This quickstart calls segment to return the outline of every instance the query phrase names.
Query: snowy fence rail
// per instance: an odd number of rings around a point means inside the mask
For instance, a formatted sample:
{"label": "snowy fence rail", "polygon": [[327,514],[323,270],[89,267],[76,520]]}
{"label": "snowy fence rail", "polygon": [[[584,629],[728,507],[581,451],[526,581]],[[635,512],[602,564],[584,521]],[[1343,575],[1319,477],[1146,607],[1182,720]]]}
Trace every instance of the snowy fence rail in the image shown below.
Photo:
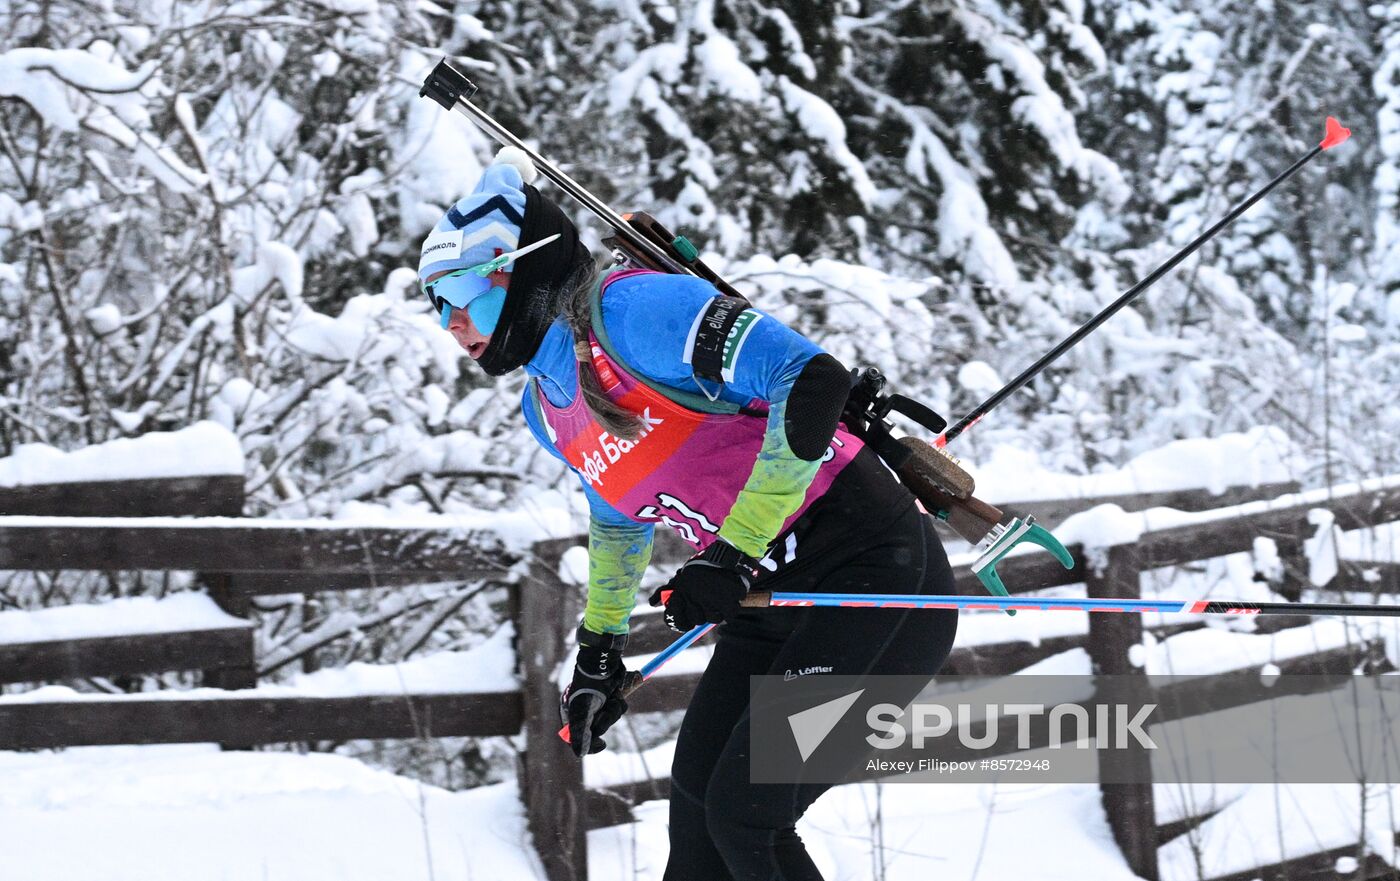
{"label": "snowy fence rail", "polygon": [[1217,493],[1198,489],[1184,489],[1140,492],[1127,494],[1089,496],[1018,501],[992,499],[994,503],[1003,509],[1016,511],[1019,515],[1031,515],[1041,522],[1052,526],[1063,521],[1070,516],[1104,504],[1116,505],[1126,511],[1138,511],[1158,507],[1188,512],[1197,512],[1234,506],[1251,501],[1276,498],[1299,491],[1299,484],[1294,481],[1265,483],[1255,486],[1238,486],[1226,487]]}
{"label": "snowy fence rail", "polygon": [[[510,592],[523,685],[519,691],[432,693],[313,697],[273,693],[271,689],[70,696],[62,701],[13,694],[0,703],[0,750],[86,744],[214,741],[235,745],[289,741],[527,734],[520,779],[532,831],[550,879],[585,877],[587,830],[628,820],[633,802],[666,796],[669,781],[649,778],[591,791],[584,784],[580,763],[557,742],[557,667],[566,660],[581,601],[580,591],[560,582],[560,556],[583,539],[572,538],[540,543],[526,561],[527,574]],[[0,570],[192,570],[204,573],[223,609],[247,619],[252,595],[391,585],[439,578],[511,580],[507,573],[521,561],[485,533],[221,517],[48,517],[76,500],[71,492],[27,509],[32,515],[0,517]],[[1400,519],[1400,480],[1257,501],[1278,487],[1236,491],[1226,497],[1200,492],[1172,499],[1177,508],[1201,510],[1179,525],[1145,530],[1131,542],[1100,551],[1102,567],[1092,569],[1081,546],[1071,546],[1076,566],[1068,572],[1043,553],[1013,554],[1000,569],[1016,593],[1084,582],[1092,595],[1137,596],[1141,572],[1250,550],[1258,536],[1295,548],[1317,529],[1309,512],[1326,508],[1341,529],[1358,529]],[[206,684],[247,689],[257,685],[251,625],[236,624],[195,630],[0,645],[0,681],[29,681],[193,668],[206,670]],[[945,671],[1009,674],[1057,651],[1083,646],[1102,672],[1133,672],[1128,649],[1142,641],[1142,618],[1130,615],[1089,616],[1089,632],[1029,642],[1006,642],[955,648]],[[1201,818],[1157,827],[1151,786],[1103,786],[1109,820],[1134,872],[1155,879],[1156,846]],[[632,700],[632,713],[684,708],[699,674],[655,676]],[[1280,664],[1284,672],[1345,672],[1376,654],[1374,645],[1299,653]],[[661,649],[672,638],[655,616],[637,616],[632,655]],[[1238,677],[1240,702],[1254,700],[1257,666],[1211,677]],[[981,587],[964,559],[954,567],[960,593],[981,594]],[[1126,510],[1162,503],[1159,495],[1113,499]],[[1054,502],[1066,513],[1093,506],[1100,498]],[[1154,629],[1160,639],[1200,625],[1178,622]],[[1223,501],[1241,502],[1225,509],[1204,510]],[[1304,623],[1282,618],[1270,626]]]}
{"label": "snowy fence rail", "polygon": [[521,696],[519,692],[318,696],[215,689],[253,689],[258,681],[250,599],[257,595],[371,587],[430,581],[502,578],[517,559],[490,533],[394,527],[353,527],[326,521],[273,521],[242,518],[243,490],[241,475],[206,476],[0,487],[0,570],[196,571],[220,608],[163,621],[166,626],[142,633],[130,622],[92,626],[100,607],[78,607],[85,627],[57,627],[58,633],[0,640],[0,683],[50,681],[202,669],[205,690],[126,695],[67,695],[61,700],[12,695],[0,710],[0,750],[55,746],[215,741],[231,745],[322,739],[508,735],[522,728]]}
{"label": "snowy fence rail", "polygon": [[[33,639],[7,643],[0,636],[0,684],[77,679],[92,676],[125,676],[191,669],[209,670],[208,678],[216,678],[225,670],[251,667],[254,663],[251,624],[240,621],[233,626],[191,627],[180,632],[87,634],[61,639]],[[78,513],[88,517],[240,517],[245,499],[242,473],[113,480],[97,480],[0,486],[0,512],[10,516],[60,516]]]}
{"label": "snowy fence rail", "polygon": [[0,486],[0,511],[8,515],[62,515],[79,513],[94,517],[117,516],[140,517],[167,516],[241,516],[244,503],[244,478],[239,474],[115,481],[111,480],[13,486]]}
{"label": "snowy fence rail", "polygon": [[[204,670],[216,676],[222,671],[246,669],[254,665],[252,627],[245,625],[147,634],[116,634],[79,638],[0,644],[0,684],[13,683],[72,680],[95,676],[129,676],[183,670]],[[9,739],[0,733],[0,744]]]}

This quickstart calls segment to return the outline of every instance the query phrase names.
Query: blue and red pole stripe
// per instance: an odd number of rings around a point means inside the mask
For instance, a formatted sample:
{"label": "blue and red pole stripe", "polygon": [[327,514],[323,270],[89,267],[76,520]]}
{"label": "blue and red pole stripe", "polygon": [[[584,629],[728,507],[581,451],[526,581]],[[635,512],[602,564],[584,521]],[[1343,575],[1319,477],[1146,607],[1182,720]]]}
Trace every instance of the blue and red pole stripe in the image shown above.
{"label": "blue and red pole stripe", "polygon": [[[1354,617],[1400,617],[1400,605],[1340,603],[1266,602],[1203,599],[1185,600],[1077,597],[981,597],[955,595],[808,593],[751,591],[742,603],[746,607],[819,607],[987,610],[1068,611],[1129,614],[1156,613],[1248,615],[1286,614],[1291,615],[1332,615]],[[675,656],[709,632],[715,625],[707,624],[695,628],[682,636],[633,674],[624,689],[629,694]],[[567,726],[560,730],[560,737],[568,742]]]}
{"label": "blue and red pole stripe", "polygon": [[1193,600],[1074,597],[979,597],[955,595],[852,594],[820,593],[751,592],[743,604],[750,607],[822,607],[987,610],[1077,611],[1108,613],[1268,614],[1367,616],[1400,616],[1400,605],[1332,603],[1255,602],[1249,601],[1198,599]]}

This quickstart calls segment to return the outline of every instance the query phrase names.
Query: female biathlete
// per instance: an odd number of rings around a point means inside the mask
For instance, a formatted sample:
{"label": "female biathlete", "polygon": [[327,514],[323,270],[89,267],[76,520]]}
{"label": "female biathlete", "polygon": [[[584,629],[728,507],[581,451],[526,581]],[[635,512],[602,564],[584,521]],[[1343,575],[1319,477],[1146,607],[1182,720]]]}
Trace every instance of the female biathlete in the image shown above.
{"label": "female biathlete", "polygon": [[[721,622],[713,655],[682,721],[671,773],[669,881],[739,879],[803,881],[821,878],[794,826],[827,784],[751,784],[749,765],[749,676],[935,674],[953,646],[956,610],[740,608],[749,587],[794,591],[954,593],[951,569],[930,519],[871,451],[838,423],[851,385],[847,369],[812,342],[758,309],[727,316],[732,307],[709,282],[689,276],[616,269],[600,273],[572,223],[529,183],[536,173],[525,153],[507,148],[484,173],[475,190],[447,211],[423,244],[418,276],[444,327],[492,377],[525,368],[524,418],[537,441],[579,474],[590,508],[588,588],[573,677],[560,702],[573,750],[582,756],[605,748],[602,736],[627,708],[621,694],[628,624],[658,522],[670,526],[699,551],[649,598],[679,633],[706,622]],[[696,340],[719,327],[724,333],[718,383],[695,376]]]}

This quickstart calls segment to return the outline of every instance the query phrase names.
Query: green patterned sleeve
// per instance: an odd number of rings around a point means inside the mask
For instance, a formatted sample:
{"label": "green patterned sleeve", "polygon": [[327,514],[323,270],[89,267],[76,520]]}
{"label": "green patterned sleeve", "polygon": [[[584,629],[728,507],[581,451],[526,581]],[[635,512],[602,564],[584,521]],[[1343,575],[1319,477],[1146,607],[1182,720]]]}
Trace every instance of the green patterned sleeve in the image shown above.
{"label": "green patterned sleeve", "polygon": [[589,537],[589,577],[583,624],[588,630],[603,634],[624,634],[628,632],[628,621],[635,605],[635,597],[652,553],[654,527],[649,524],[609,524],[593,516],[590,520]]}
{"label": "green patterned sleeve", "polygon": [[821,465],[821,461],[807,461],[798,457],[789,447],[785,429],[786,399],[771,403],[762,447],[750,475],[718,533],[720,537],[752,557],[762,557],[788,517],[799,508]]}

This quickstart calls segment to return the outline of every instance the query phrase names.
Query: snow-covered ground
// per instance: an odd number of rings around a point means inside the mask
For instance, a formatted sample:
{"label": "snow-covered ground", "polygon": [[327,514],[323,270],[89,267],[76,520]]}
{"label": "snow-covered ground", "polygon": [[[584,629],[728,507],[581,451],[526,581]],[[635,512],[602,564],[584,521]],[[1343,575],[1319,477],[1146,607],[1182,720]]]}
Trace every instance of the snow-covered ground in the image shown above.
{"label": "snow-covered ground", "polygon": [[[1097,786],[876,785],[872,783],[837,788],[821,797],[799,824],[799,831],[819,868],[833,881],[879,878],[902,881],[1026,878],[1117,881],[1135,878],[1118,851],[1101,813]],[[666,859],[664,803],[649,803],[638,810],[638,823],[596,831],[590,835],[590,875],[659,880]]]}
{"label": "snow-covered ground", "polygon": [[56,753],[0,754],[0,878],[12,881],[304,881],[333,878],[342,881],[474,881],[539,877],[538,861],[530,848],[517,788],[511,783],[454,793],[414,782],[336,755],[219,751],[215,745],[80,748]]}
{"label": "snow-covered ground", "polygon": [[[830,881],[882,878],[894,881],[1021,879],[1117,881],[1136,878],[1120,854],[1105,821],[1096,784],[1019,785],[989,784],[908,785],[872,783],[835,788],[817,801],[797,827],[815,861]],[[1189,795],[1196,813],[1208,806],[1224,808],[1198,831],[1204,875],[1198,874],[1190,842],[1185,836],[1167,843],[1158,854],[1161,881],[1191,881],[1267,864],[1357,842],[1360,827],[1358,786],[1214,787],[1213,799],[1203,792],[1184,793],[1161,785],[1155,791],[1159,823],[1175,819]],[[636,810],[637,823],[592,832],[589,840],[591,877],[659,879],[666,860],[665,803],[651,802]],[[1387,803],[1400,793],[1368,790],[1367,836],[1378,856],[1396,862],[1388,831]]]}
{"label": "snow-covered ground", "polygon": [[[346,758],[321,754],[229,753],[198,745],[175,747],[116,747],[73,749],[59,754],[0,754],[0,840],[6,852],[0,876],[18,881],[146,881],[163,877],[191,881],[302,881],[321,877],[350,881],[472,881],[543,877],[529,840],[514,782],[454,793],[394,776]],[[1005,877],[1125,879],[1132,877],[1113,844],[1092,785],[1050,787],[865,785],[842,787],[821,799],[800,826],[815,858],[831,879],[868,879],[877,860],[883,862],[890,879]],[[666,856],[666,805],[654,801],[637,808],[638,822],[590,833],[590,874],[597,878],[660,879]],[[871,832],[878,809],[882,828]]]}
{"label": "snow-covered ground", "polygon": [[[411,781],[335,755],[221,752],[211,745],[83,748],[56,753],[0,753],[0,876],[10,881],[306,881],[328,877],[343,881],[476,881],[543,877],[513,781],[455,793]],[[1108,881],[1133,878],[1107,829],[1096,785],[970,784],[921,785],[867,783],[836,788],[821,798],[798,826],[815,859],[831,881],[1024,878]],[[1156,787],[1158,822],[1221,807],[1196,835],[1207,877],[1356,842],[1362,825],[1359,786],[1240,786]],[[639,806],[634,823],[591,832],[589,838],[591,878],[660,880],[667,853],[666,804],[658,800]],[[1367,790],[1366,835],[1379,857],[1395,861],[1390,835],[1394,788],[1373,786]],[[1190,842],[1178,838],[1159,853],[1163,881],[1198,878]]]}

